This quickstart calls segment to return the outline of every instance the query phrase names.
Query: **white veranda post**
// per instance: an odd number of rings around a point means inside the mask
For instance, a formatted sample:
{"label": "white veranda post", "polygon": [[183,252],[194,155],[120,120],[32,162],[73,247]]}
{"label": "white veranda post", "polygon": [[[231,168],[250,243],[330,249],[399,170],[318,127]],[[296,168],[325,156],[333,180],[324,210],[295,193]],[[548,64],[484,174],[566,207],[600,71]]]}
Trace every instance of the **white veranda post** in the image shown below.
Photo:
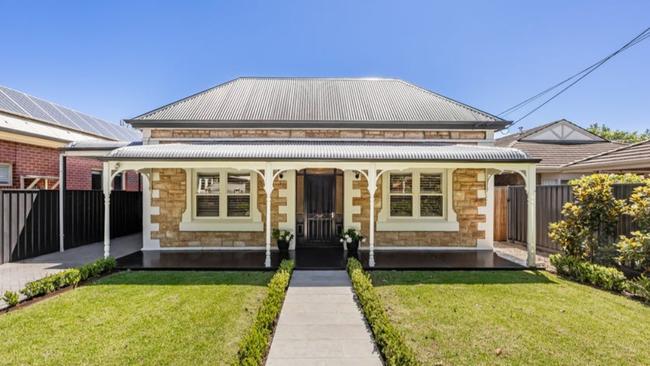
{"label": "white veranda post", "polygon": [[531,165],[526,171],[527,210],[527,266],[532,267],[536,266],[536,170],[534,165]]}
{"label": "white veranda post", "polygon": [[266,197],[266,246],[265,250],[266,254],[265,259],[265,266],[270,268],[271,264],[271,256],[270,258],[271,250],[271,208],[273,187],[273,183],[274,177],[272,168],[270,164],[267,164],[264,171],[264,186]]}
{"label": "white veranda post", "polygon": [[368,189],[370,201],[369,205],[370,207],[369,230],[369,267],[375,267],[374,250],[374,244],[375,222],[375,194],[377,186],[377,174],[375,165],[373,163],[368,170],[367,180],[368,182]]}
{"label": "white veranda post", "polygon": [[104,197],[104,258],[108,258],[110,255],[110,205],[111,183],[111,170],[108,162],[104,162],[103,165],[102,181],[102,185]]}

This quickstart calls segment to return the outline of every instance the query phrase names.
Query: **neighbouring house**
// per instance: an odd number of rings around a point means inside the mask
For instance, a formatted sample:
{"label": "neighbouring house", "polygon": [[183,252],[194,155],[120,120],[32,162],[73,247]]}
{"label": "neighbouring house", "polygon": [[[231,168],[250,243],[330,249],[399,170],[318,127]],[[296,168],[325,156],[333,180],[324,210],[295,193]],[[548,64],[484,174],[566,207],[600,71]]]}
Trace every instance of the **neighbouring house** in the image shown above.
{"label": "neighbouring house", "polygon": [[[60,165],[59,150],[73,141],[84,141],[105,142],[141,140],[141,135],[139,131],[107,122],[88,115],[7,87],[0,86],[0,189],[57,189],[59,184]],[[98,160],[82,157],[69,157],[66,166],[67,189],[82,190],[101,189],[102,162]],[[115,189],[139,190],[139,175],[129,171],[125,176],[119,175],[113,182]]]}
{"label": "neighbouring house", "polygon": [[[137,171],[143,174],[143,251],[248,249],[265,251],[270,266],[271,230],[278,228],[293,231],[292,249],[327,245],[342,246],[337,235],[344,229],[355,228],[368,238],[360,247],[368,251],[370,267],[374,265],[374,251],[401,248],[421,248],[456,250],[492,250],[494,175],[511,171],[525,178],[528,190],[535,190],[537,159],[516,148],[494,146],[494,133],[508,126],[509,122],[490,114],[401,80],[373,78],[283,78],[247,77],[233,80],[127,120],[133,127],[142,130],[143,144],[127,146],[97,146],[96,150],[104,162],[104,195],[109,198],[110,177],[125,171]],[[534,265],[535,243],[535,202],[529,205],[528,264]],[[93,149],[93,142],[69,146],[69,152]],[[110,254],[110,238],[105,236],[105,256]],[[106,218],[105,231],[110,230],[110,222]]]}
{"label": "neighbouring house", "polygon": [[[595,171],[585,167],[581,169],[567,169],[568,165],[593,155],[610,151],[626,145],[610,141],[592,133],[572,122],[563,119],[496,139],[495,146],[516,148],[524,152],[533,158],[540,159],[537,169],[537,182],[542,185],[550,185],[565,184],[570,180]],[[519,185],[524,185],[522,177],[515,174],[503,174],[496,177],[496,186]]]}
{"label": "neighbouring house", "polygon": [[650,140],[619,147],[613,150],[593,155],[566,165],[564,168],[568,173],[574,171],[581,172],[587,170],[600,173],[634,173],[647,176],[650,175]]}

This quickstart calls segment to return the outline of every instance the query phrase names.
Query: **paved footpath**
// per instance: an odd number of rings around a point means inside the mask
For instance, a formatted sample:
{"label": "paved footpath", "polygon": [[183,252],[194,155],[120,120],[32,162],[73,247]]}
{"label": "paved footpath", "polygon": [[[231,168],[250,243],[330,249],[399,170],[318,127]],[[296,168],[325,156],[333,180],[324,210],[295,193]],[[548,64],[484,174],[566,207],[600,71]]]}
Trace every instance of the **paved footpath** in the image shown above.
{"label": "paved footpath", "polygon": [[294,271],[277,326],[267,361],[266,366],[289,365],[325,365],[348,366],[382,365],[381,359],[362,314],[354,299],[350,281],[345,271]]}

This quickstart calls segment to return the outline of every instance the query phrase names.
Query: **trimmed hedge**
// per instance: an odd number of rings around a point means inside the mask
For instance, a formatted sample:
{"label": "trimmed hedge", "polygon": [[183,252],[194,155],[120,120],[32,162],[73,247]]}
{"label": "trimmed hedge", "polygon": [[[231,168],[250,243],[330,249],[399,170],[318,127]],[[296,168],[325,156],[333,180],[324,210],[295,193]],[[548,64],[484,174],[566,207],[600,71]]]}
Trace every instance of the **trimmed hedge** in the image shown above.
{"label": "trimmed hedge", "polygon": [[4,296],[3,294],[2,299],[9,307],[13,307],[19,303],[19,296],[16,292],[7,290],[9,291],[5,291]]}
{"label": "trimmed hedge", "polygon": [[293,260],[283,260],[278,269],[271,279],[268,285],[268,292],[266,298],[264,299],[253,324],[241,341],[239,347],[236,365],[254,366],[263,365],[264,359],[270,344],[271,336],[282,307],[286,292],[295,264]]}
{"label": "trimmed hedge", "polygon": [[368,274],[364,273],[361,263],[357,260],[349,257],[347,265],[348,273],[351,279],[354,290],[373,333],[377,345],[385,360],[387,365],[405,366],[414,365],[420,365],[420,363],[416,358],[414,353],[405,342],[403,337],[396,328],[392,325]]}
{"label": "trimmed hedge", "polygon": [[115,259],[110,257],[105,259],[101,259],[78,268],[68,269],[28,283],[25,286],[20,292],[25,295],[28,299],[33,297],[42,296],[68,286],[76,286],[79,282],[92,277],[96,277],[104,273],[112,271],[115,267],[116,263]]}
{"label": "trimmed hedge", "polygon": [[580,282],[592,285],[604,289],[612,291],[621,292],[627,288],[627,280],[624,274],[616,268],[602,266],[594,264],[577,257],[558,254],[550,255],[550,262],[556,269],[559,274]]}

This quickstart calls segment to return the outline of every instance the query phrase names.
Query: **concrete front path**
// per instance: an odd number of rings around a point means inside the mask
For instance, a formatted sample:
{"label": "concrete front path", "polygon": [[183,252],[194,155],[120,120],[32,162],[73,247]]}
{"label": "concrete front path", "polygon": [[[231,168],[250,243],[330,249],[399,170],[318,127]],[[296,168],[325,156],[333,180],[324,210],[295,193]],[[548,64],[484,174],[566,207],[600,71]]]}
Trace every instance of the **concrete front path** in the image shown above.
{"label": "concrete front path", "polygon": [[363,316],[354,299],[350,281],[345,271],[302,271],[296,270],[293,274],[279,319],[267,361],[266,366],[287,365],[334,365],[339,366],[356,365],[360,366],[371,365],[382,365],[380,357]]}
{"label": "concrete front path", "polygon": [[[100,242],[69,249],[63,252],[56,252],[25,260],[7,263],[0,265],[0,296],[7,290],[18,291],[24,287],[26,283],[60,271],[69,268],[76,267],[103,257],[103,243]],[[137,234],[111,239],[111,256],[116,257],[120,257],[131,253],[140,250],[142,246],[141,233]],[[0,300],[0,309],[5,304]]]}

